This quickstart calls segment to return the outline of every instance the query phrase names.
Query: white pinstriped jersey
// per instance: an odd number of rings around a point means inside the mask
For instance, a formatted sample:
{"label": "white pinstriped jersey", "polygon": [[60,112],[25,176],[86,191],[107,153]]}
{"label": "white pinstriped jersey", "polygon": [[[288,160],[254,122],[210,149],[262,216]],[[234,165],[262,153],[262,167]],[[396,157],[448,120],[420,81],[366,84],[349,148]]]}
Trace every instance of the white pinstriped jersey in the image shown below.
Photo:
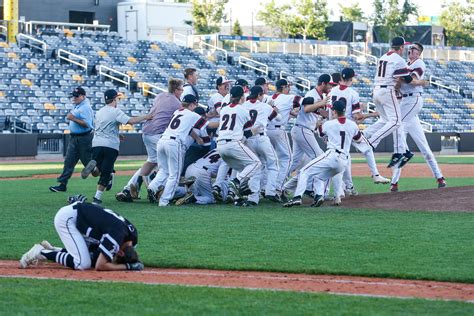
{"label": "white pinstriped jersey", "polygon": [[[203,142],[202,146],[210,146],[211,142],[210,138],[207,132],[207,128],[208,122],[206,122],[202,128],[198,130],[195,130],[196,134],[202,139],[204,143]],[[194,138],[191,137],[193,136],[188,135],[184,144],[186,148],[186,150],[195,142]]]}
{"label": "white pinstriped jersey", "polygon": [[207,153],[206,155],[194,162],[195,167],[200,168],[206,167],[207,171],[211,173],[211,176],[216,176],[219,168],[221,164],[223,161],[220,155],[217,151],[218,150],[214,149]]}
{"label": "white pinstriped jersey", "polygon": [[378,61],[375,78],[374,82],[375,86],[387,85],[388,86],[393,86],[397,83],[397,78],[409,75],[409,71],[407,67],[404,59],[399,55],[393,51],[389,51],[389,52],[383,55]]}
{"label": "white pinstriped jersey", "polygon": [[244,126],[248,127],[252,126],[250,125],[251,117],[249,111],[244,108],[239,104],[230,104],[230,105],[223,107],[220,112],[220,122],[219,124],[217,141],[222,140],[243,140],[243,134]]}
{"label": "white pinstriped jersey", "polygon": [[301,96],[290,94],[283,94],[277,93],[272,96],[270,101],[270,105],[276,107],[278,110],[278,112],[281,116],[281,118],[272,120],[268,125],[268,128],[275,129],[275,125],[285,126],[288,122],[290,113],[292,109],[300,107],[303,99]]}
{"label": "white pinstriped jersey", "polygon": [[[410,72],[410,75],[414,74],[418,80],[424,79],[424,75],[426,70],[426,66],[423,60],[421,59],[417,59],[412,63],[408,62],[407,66]],[[415,93],[419,92],[419,93],[423,92],[423,87],[421,86],[416,86],[408,84],[407,84],[403,82],[402,83],[400,90],[402,94]]]}
{"label": "white pinstriped jersey", "polygon": [[[317,121],[318,121],[319,115],[314,112],[310,112],[308,113],[304,112],[304,106],[301,106],[301,108],[297,116],[296,121],[295,123],[299,125],[307,128],[313,130],[315,130]],[[319,94],[319,93],[316,89],[312,89],[306,93],[305,98],[308,97],[313,97],[315,103],[318,102],[323,99],[323,96]]]}
{"label": "white pinstriped jersey", "polygon": [[353,121],[353,114],[361,112],[360,103],[360,98],[358,92],[351,87],[346,86],[342,85],[338,85],[331,90],[331,100],[333,104],[336,101],[341,101],[345,103],[346,107],[345,112],[345,116]]}
{"label": "white pinstriped jersey", "polygon": [[327,149],[334,149],[343,152],[347,155],[349,155],[352,140],[359,140],[362,135],[357,125],[354,121],[346,119],[347,118],[343,117],[327,121],[319,128],[319,132],[321,136],[327,135],[328,139],[327,145]]}
{"label": "white pinstriped jersey", "polygon": [[[222,107],[226,106],[226,105],[230,104],[230,93],[229,93],[225,96],[224,96],[221,102],[222,102]],[[244,93],[244,96],[245,100],[246,100],[249,94],[248,93]],[[219,109],[218,114],[220,111]]]}
{"label": "white pinstriped jersey", "polygon": [[222,100],[225,98],[219,93],[215,93],[209,98],[208,103],[209,111],[214,111],[221,107],[222,105]]}
{"label": "white pinstriped jersey", "polygon": [[186,139],[189,134],[193,128],[200,130],[205,128],[207,121],[201,118],[201,116],[196,113],[185,108],[183,108],[175,111],[171,120],[167,128],[161,137],[174,137],[179,140],[184,144],[186,143]]}
{"label": "white pinstriped jersey", "polygon": [[249,100],[244,103],[241,106],[246,109],[252,114],[253,113],[249,111],[256,111],[257,116],[253,125],[254,127],[258,127],[258,133],[266,132],[266,128],[269,122],[269,118],[273,112],[273,108],[269,105],[260,101],[256,100]]}

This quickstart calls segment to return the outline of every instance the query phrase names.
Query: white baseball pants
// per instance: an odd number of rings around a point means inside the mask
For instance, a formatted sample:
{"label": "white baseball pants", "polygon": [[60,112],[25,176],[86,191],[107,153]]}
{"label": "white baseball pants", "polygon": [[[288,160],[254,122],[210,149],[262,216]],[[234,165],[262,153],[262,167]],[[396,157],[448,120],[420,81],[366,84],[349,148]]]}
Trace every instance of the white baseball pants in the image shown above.
{"label": "white baseball pants", "polygon": [[[278,160],[277,156],[273,147],[267,135],[256,135],[247,139],[246,143],[249,148],[258,156],[265,168],[266,174],[265,195],[269,195],[274,196],[276,193],[276,184],[279,171]],[[262,175],[258,180],[260,188],[261,179]],[[255,194],[259,194],[259,192],[255,192]]]}
{"label": "white baseball pants", "polygon": [[274,149],[276,153],[278,160],[279,171],[278,176],[276,182],[276,186],[277,190],[282,190],[284,183],[290,172],[290,169],[292,157],[292,152],[290,142],[287,134],[285,130],[280,128],[275,129],[268,129],[267,134]]}
{"label": "white baseball pants", "polygon": [[300,126],[295,125],[291,131],[291,135],[293,143],[293,151],[292,162],[290,168],[290,173],[295,171],[301,163],[305,154],[310,160],[311,160],[324,153],[323,152],[318,143],[316,139],[313,131],[307,128]]}
{"label": "white baseball pants", "polygon": [[54,219],[55,228],[66,250],[74,259],[74,269],[81,270],[86,270],[91,268],[91,260],[89,251],[85,240],[82,234],[76,227],[77,215],[77,210],[73,208],[73,205],[69,205],[61,208],[57,213]]}
{"label": "white baseball pants", "polygon": [[206,170],[201,167],[196,167],[193,163],[186,169],[185,176],[187,178],[193,176],[197,179],[190,188],[190,190],[194,195],[197,201],[195,202],[198,204],[214,204],[215,200],[212,193],[212,182],[211,173],[207,170]]}

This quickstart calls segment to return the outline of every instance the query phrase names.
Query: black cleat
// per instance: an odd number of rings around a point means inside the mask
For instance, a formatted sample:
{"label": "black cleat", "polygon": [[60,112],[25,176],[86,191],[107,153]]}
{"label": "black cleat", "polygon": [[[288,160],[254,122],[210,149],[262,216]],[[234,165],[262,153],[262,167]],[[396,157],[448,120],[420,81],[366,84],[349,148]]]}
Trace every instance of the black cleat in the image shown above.
{"label": "black cleat", "polygon": [[119,192],[115,195],[117,201],[121,202],[125,202],[130,203],[128,202],[133,202],[133,199],[129,190],[124,189],[123,191]]}
{"label": "black cleat", "polygon": [[62,184],[60,184],[56,186],[50,186],[49,189],[50,191],[55,192],[66,192],[67,190],[67,189],[66,185]]}
{"label": "black cleat", "polygon": [[278,203],[281,203],[282,202],[279,196],[277,195],[265,195],[265,198],[270,201]]}
{"label": "black cleat", "polygon": [[403,157],[403,155],[399,153],[394,153],[388,165],[387,164],[387,168],[390,168],[395,166],[400,163]]}
{"label": "black cleat", "polygon": [[398,168],[402,168],[405,165],[412,159],[414,155],[411,151],[407,150],[403,155],[403,156],[399,165],[398,164]]}
{"label": "black cleat", "polygon": [[320,207],[324,202],[324,197],[320,195],[315,195],[314,197],[314,201],[312,205],[311,203],[311,207]]}
{"label": "black cleat", "polygon": [[447,184],[444,177],[440,177],[442,178],[437,179],[438,184],[438,188],[443,188],[447,187]]}
{"label": "black cleat", "polygon": [[94,196],[92,204],[99,205],[103,204],[102,203],[102,200],[98,199],[95,197]]}
{"label": "black cleat", "polygon": [[302,205],[302,200],[300,196],[295,196],[295,197],[287,202],[288,203],[283,204],[284,207],[290,207]]}

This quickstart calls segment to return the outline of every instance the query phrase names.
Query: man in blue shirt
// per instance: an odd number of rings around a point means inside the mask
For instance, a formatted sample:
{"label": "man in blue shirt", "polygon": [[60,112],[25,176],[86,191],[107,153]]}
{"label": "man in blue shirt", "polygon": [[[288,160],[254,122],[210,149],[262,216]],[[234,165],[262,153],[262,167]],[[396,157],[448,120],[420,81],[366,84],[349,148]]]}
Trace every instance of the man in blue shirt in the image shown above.
{"label": "man in blue shirt", "polygon": [[53,192],[63,192],[67,191],[67,185],[68,181],[72,175],[77,162],[80,160],[85,167],[91,159],[92,153],[93,126],[94,114],[89,101],[86,97],[86,91],[81,87],[76,87],[70,95],[75,106],[73,110],[67,114],[67,118],[69,121],[69,128],[71,137],[68,145],[62,174],[57,179],[59,185],[48,187]]}

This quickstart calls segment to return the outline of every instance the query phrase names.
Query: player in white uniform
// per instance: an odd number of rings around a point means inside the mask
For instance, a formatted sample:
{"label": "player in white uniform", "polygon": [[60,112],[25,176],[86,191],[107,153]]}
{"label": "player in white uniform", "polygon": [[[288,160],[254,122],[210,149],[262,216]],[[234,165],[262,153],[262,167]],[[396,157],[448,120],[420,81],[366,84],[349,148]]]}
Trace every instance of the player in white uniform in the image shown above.
{"label": "player in white uniform", "polygon": [[[403,81],[409,83],[417,80],[412,78],[405,62],[401,56],[406,43],[403,37],[394,37],[391,42],[391,50],[382,56],[379,60],[374,82],[375,86],[373,93],[373,100],[382,119],[367,129],[364,133],[373,147],[376,148],[382,139],[398,129],[401,125],[401,113],[396,94],[396,86],[399,81]],[[388,167],[397,166],[401,161],[404,152],[400,153],[394,153]],[[405,147],[404,140],[397,137],[394,144],[398,148]],[[370,133],[371,137],[367,137]]]}
{"label": "player in white uniform", "polygon": [[[244,95],[245,99],[247,98],[249,91],[249,84],[247,80],[243,79],[238,79],[234,82],[234,86],[241,86],[244,90]],[[229,92],[223,99],[222,102],[222,107],[226,106],[226,105],[230,104],[231,100],[231,96]]]}
{"label": "player in white uniform", "polygon": [[[257,155],[265,168],[266,174],[265,197],[270,200],[276,202],[280,202],[279,196],[276,193],[276,181],[278,174],[278,159],[269,138],[266,133],[266,129],[269,121],[275,118],[277,119],[278,113],[270,105],[262,102],[264,96],[264,92],[261,86],[254,86],[250,91],[247,101],[240,106],[248,111],[252,115],[256,115],[255,122],[249,132],[249,136],[246,141],[246,145]],[[254,191],[248,198],[248,200],[258,204],[261,179],[255,177],[258,185],[258,191]]]}
{"label": "player in white uniform", "polygon": [[197,105],[197,98],[191,94],[184,97],[182,102],[183,108],[175,111],[168,127],[163,134],[157,145],[158,163],[160,168],[156,176],[148,186],[148,197],[151,203],[159,201],[159,206],[167,206],[174,196],[175,191],[178,185],[184,158],[186,139],[193,129],[200,130],[206,128],[206,120],[202,119],[199,114],[193,112]]}
{"label": "player in white uniform", "polygon": [[269,101],[271,100],[271,96],[268,95],[270,81],[263,77],[259,77],[254,81],[255,86],[259,86],[262,87],[264,95],[262,101],[260,101],[268,104],[270,104]]}
{"label": "player in white uniform", "polygon": [[324,202],[324,182],[345,169],[348,163],[348,156],[352,140],[358,141],[362,136],[355,122],[346,119],[344,113],[346,106],[342,101],[335,101],[332,106],[332,114],[335,119],[327,121],[318,129],[321,136],[327,135],[328,139],[326,152],[322,155],[316,158],[311,161],[301,169],[298,175],[298,182],[293,199],[284,204],[285,207],[290,207],[302,204],[302,197],[307,185],[309,179],[315,177],[314,187],[315,193],[313,207],[320,207]]}
{"label": "player in white uniform", "polygon": [[271,96],[270,105],[276,107],[278,112],[281,116],[281,119],[277,120],[275,119],[270,122],[267,127],[267,133],[278,157],[279,169],[276,185],[279,195],[282,191],[284,182],[290,171],[292,152],[288,136],[285,130],[289,120],[290,112],[294,109],[299,109],[302,104],[303,97],[291,94],[290,95],[290,83],[285,79],[280,79],[275,84],[278,92]]}
{"label": "player in white uniform", "polygon": [[217,92],[210,97],[208,101],[208,117],[213,117],[208,120],[211,121],[219,121],[219,113],[222,106],[222,102],[225,96],[229,93],[231,80],[224,76],[219,76],[216,81],[216,86]]}
{"label": "player in white uniform", "polygon": [[215,184],[220,184],[219,188],[222,188],[223,197],[225,200],[228,190],[226,178],[228,169],[222,159],[218,152],[214,149],[188,167],[186,171],[186,178],[194,177],[197,179],[190,188],[191,193],[180,199],[176,203],[176,205],[181,205],[194,203],[199,204],[212,204],[216,203],[212,191],[212,178],[216,177]]}
{"label": "player in white uniform", "polygon": [[[217,150],[228,166],[238,172],[237,177],[231,181],[231,193],[240,197],[249,191],[254,192],[258,192],[258,185],[253,181],[249,182],[250,177],[258,177],[261,170],[261,163],[257,156],[243,143],[243,129],[253,126],[253,121],[248,110],[244,109],[241,105],[244,101],[244,89],[240,86],[235,86],[230,90],[231,100],[231,104],[223,107],[220,113],[220,124],[218,129]],[[251,206],[255,204],[250,201],[244,201],[241,206]]]}
{"label": "player in white uniform", "polygon": [[[341,73],[341,80],[338,86],[332,89],[331,94],[332,102],[341,101],[346,105],[346,118],[353,121],[360,122],[369,117],[373,117],[373,114],[363,114],[361,111],[359,93],[352,88],[353,79],[356,75],[352,68],[344,68]],[[390,180],[381,176],[377,168],[373,150],[367,140],[362,136],[360,142],[352,141],[352,145],[360,152],[364,155],[370,169],[374,183],[378,184],[381,183],[386,184],[390,182]],[[351,172],[351,160],[349,159],[348,165],[343,174],[343,179],[346,191],[350,192],[354,191]],[[335,177],[335,182],[340,182],[340,175]]]}
{"label": "player in white uniform", "polygon": [[322,117],[318,114],[320,109],[324,109],[330,100],[329,94],[334,84],[330,75],[324,74],[319,77],[317,86],[306,93],[305,98],[312,98],[312,102],[309,104],[303,104],[301,109],[298,113],[295,124],[291,131],[291,135],[293,143],[293,150],[292,163],[290,167],[290,173],[295,171],[303,163],[305,154],[308,159],[307,161],[311,160],[324,153],[323,152],[316,139],[314,133],[316,129],[316,123]]}
{"label": "player in white uniform", "polygon": [[[423,106],[423,99],[422,97],[423,87],[419,85],[415,86],[411,84],[402,84],[400,90],[402,97],[400,104],[402,121],[402,128],[399,128],[397,137],[405,139],[408,132],[423,155],[434,176],[437,180],[439,188],[446,187],[446,182],[435,158],[430,148],[420,122],[418,115]],[[415,42],[409,47],[408,54],[408,68],[412,77],[420,80],[424,79],[426,67],[425,63],[420,57],[424,47],[419,43]],[[401,168],[394,168],[392,178],[391,191],[398,191],[398,183],[401,173]],[[409,148],[394,149],[394,152],[399,152]]]}

